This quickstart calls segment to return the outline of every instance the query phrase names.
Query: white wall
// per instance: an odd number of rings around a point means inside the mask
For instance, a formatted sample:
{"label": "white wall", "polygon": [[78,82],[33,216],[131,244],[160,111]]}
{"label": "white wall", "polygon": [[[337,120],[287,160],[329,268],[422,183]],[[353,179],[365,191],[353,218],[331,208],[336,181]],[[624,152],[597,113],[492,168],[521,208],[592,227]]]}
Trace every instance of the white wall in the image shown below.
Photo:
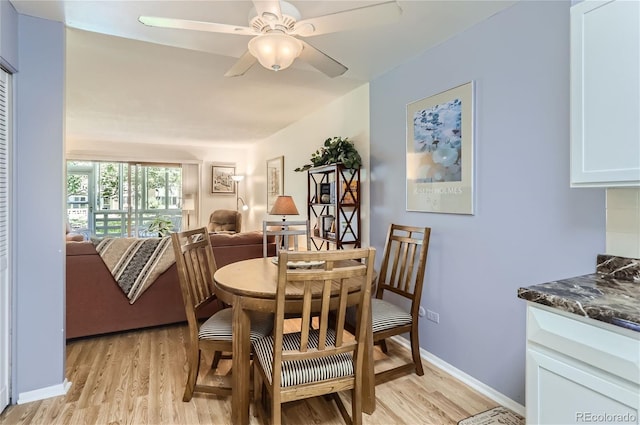
{"label": "white wall", "polygon": [[[201,155],[203,162],[202,173],[201,177],[202,181],[202,205],[201,209],[202,213],[200,221],[202,226],[207,224],[210,215],[214,210],[221,209],[226,209],[237,210],[236,195],[228,194],[211,194],[212,180],[212,164],[219,164],[231,166],[235,166],[235,173],[238,175],[246,175],[248,168],[248,159],[250,155],[251,149],[247,148],[240,148],[236,149],[228,148],[218,148],[205,151]],[[244,193],[249,190],[247,187],[247,178],[239,184],[239,196],[246,200]],[[243,227],[241,231],[254,230],[247,226],[248,212],[243,212]]]}
{"label": "white wall", "polygon": [[606,253],[612,255],[634,258],[640,259],[640,188],[609,188],[606,192]]}
{"label": "white wall", "polygon": [[15,72],[18,65],[18,45],[17,41],[18,33],[18,14],[8,0],[0,0],[0,64],[10,72]]}
{"label": "white wall", "polygon": [[335,136],[349,137],[354,143],[363,160],[361,171],[361,192],[362,246],[369,246],[369,173],[369,85],[365,84],[258,144],[247,166],[246,195],[251,205],[248,227],[261,230],[263,220],[280,218],[267,215],[266,207],[266,160],[284,155],[284,193],[293,197],[300,215],[291,219],[307,219],[307,172],[294,172],[294,169],[310,162],[311,154],[321,147],[326,139]]}
{"label": "white wall", "polygon": [[[423,348],[517,402],[524,403],[525,375],[525,302],[516,296],[519,287],[595,272],[596,255],[603,252],[605,239],[605,189],[570,189],[569,182],[569,2],[522,1],[371,82],[371,229],[384,229],[391,222],[432,227],[422,305],[440,314],[439,325],[421,318],[420,337]],[[475,177],[476,215],[463,215],[409,212],[405,210],[405,168],[406,104],[436,94],[471,80],[475,80]],[[377,248],[383,246],[384,232],[371,233],[371,244]]]}

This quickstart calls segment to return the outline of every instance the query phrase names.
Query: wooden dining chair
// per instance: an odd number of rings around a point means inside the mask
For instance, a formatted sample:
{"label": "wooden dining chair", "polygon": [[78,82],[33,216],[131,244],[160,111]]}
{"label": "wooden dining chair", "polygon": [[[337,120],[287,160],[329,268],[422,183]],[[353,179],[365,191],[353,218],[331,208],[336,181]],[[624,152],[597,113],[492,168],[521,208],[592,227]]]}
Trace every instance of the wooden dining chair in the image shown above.
{"label": "wooden dining chair", "polygon": [[[263,221],[263,257],[267,258],[267,240],[269,236],[275,236],[276,240],[276,251],[282,249],[289,250],[292,248],[297,252],[300,248],[299,237],[303,235],[306,239],[305,242],[307,251],[311,251],[310,227],[309,220],[301,220],[297,221]],[[293,244],[290,243],[293,239]]]}
{"label": "wooden dining chair", "polygon": [[[197,381],[202,349],[211,349],[214,353],[211,369],[216,369],[224,351],[230,353],[232,349],[232,308],[226,308],[220,303],[221,309],[201,324],[198,320],[198,312],[213,302],[218,302],[214,289],[213,276],[216,270],[216,264],[207,228],[205,227],[171,234],[172,241],[189,330],[187,345],[187,380],[182,401],[190,401],[194,391],[223,395],[231,395],[231,384],[222,378],[219,385],[199,385]],[[272,315],[261,315],[257,317],[252,317],[251,328],[251,338],[256,339],[270,334],[272,327]]]}
{"label": "wooden dining chair", "polygon": [[[431,229],[427,227],[414,227],[395,224],[391,224],[389,227],[377,281],[376,296],[372,299],[371,308],[373,335],[374,343],[380,345],[384,353],[388,352],[385,340],[392,336],[409,333],[413,361],[381,372],[376,372],[376,385],[390,380],[409,371],[415,370],[416,374],[420,376],[424,375],[420,354],[418,319],[421,298]],[[347,316],[347,327],[350,331],[354,330],[355,318],[355,313],[354,309],[349,309]],[[389,294],[395,294],[397,304],[384,299]],[[409,306],[404,308],[399,305],[402,298],[409,300],[402,305]]]}
{"label": "wooden dining chair", "polygon": [[[279,251],[277,294],[273,335],[254,341],[254,402],[257,409],[262,396],[262,388],[266,387],[270,401],[271,425],[281,424],[281,403],[327,394],[332,394],[345,421],[349,422],[349,416],[336,392],[352,389],[352,404],[351,421],[355,424],[362,424],[363,364],[370,300],[375,248],[361,248],[350,250],[299,252]],[[292,311],[285,311],[285,292],[288,288],[289,306],[291,302],[291,287],[295,287],[299,304],[294,308],[300,317],[296,331],[291,333],[291,323],[286,324],[289,333],[285,333],[285,314]],[[349,305],[356,305],[357,329],[353,340],[344,339],[344,327],[346,310]],[[288,262],[313,262],[324,261],[318,268],[288,268]],[[310,326],[312,317],[320,315],[318,330]],[[330,310],[335,314],[336,321],[329,321]]]}

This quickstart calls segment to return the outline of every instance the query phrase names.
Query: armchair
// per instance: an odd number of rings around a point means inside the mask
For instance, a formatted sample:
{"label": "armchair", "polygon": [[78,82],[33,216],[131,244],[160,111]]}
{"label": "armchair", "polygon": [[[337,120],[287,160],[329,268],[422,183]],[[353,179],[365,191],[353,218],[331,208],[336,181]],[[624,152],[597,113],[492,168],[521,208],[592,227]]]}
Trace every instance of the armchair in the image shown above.
{"label": "armchair", "polygon": [[215,210],[210,216],[207,228],[209,232],[234,232],[238,233],[241,232],[242,216],[240,212],[233,210],[228,210],[223,209],[219,210]]}

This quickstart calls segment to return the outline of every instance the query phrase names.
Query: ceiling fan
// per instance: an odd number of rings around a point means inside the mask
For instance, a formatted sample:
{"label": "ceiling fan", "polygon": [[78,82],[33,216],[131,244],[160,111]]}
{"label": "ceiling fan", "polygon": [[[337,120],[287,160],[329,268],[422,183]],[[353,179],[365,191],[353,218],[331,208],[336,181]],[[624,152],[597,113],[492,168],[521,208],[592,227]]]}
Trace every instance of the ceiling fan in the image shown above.
{"label": "ceiling fan", "polygon": [[140,16],[139,21],[147,26],[255,36],[248,42],[248,49],[230,69],[226,72],[224,76],[241,76],[258,61],[266,68],[277,71],[287,68],[298,57],[332,78],[344,74],[349,68],[299,38],[313,36],[394,22],[400,15],[401,9],[395,0],[302,20],[299,11],[291,4],[282,0],[253,0],[254,6],[249,13],[249,26],[239,26],[219,23],[150,16]]}

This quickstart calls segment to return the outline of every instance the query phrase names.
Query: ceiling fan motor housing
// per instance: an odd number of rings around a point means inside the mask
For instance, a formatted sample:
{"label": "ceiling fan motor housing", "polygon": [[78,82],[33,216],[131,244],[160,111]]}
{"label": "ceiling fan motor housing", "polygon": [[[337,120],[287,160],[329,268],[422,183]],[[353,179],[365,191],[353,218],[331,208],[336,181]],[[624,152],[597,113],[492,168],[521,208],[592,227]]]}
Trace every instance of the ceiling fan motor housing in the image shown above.
{"label": "ceiling fan motor housing", "polygon": [[249,13],[249,23],[251,28],[258,33],[265,33],[271,30],[279,30],[285,33],[292,31],[297,21],[301,19],[301,15],[295,6],[285,1],[280,1],[280,7],[281,13],[279,17],[274,13],[266,12],[259,16],[254,6]]}

